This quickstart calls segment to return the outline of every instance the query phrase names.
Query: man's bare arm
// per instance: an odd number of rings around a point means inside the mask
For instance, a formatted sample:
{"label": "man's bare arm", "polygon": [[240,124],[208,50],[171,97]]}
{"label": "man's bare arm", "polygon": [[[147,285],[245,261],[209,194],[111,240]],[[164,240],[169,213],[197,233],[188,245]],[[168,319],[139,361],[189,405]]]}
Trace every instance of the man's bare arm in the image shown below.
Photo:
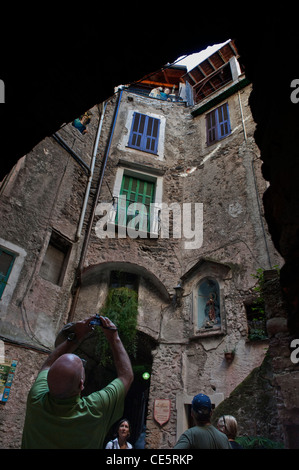
{"label": "man's bare arm", "polygon": [[126,392],[127,393],[133,381],[134,377],[130,359],[126,351],[118,334],[118,332],[114,324],[106,317],[100,317],[102,322],[103,332],[105,334],[106,338],[110,345],[112,351],[114,362],[116,369],[118,378],[120,378],[124,385]]}

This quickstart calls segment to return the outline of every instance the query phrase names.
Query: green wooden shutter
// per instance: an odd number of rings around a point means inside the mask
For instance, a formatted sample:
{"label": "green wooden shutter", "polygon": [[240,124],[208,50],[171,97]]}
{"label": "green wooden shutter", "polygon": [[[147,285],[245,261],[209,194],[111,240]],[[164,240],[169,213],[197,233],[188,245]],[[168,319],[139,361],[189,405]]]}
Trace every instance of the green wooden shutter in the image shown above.
{"label": "green wooden shutter", "polygon": [[129,222],[135,218],[139,213],[140,219],[140,223],[136,226],[136,230],[150,231],[150,205],[154,199],[155,184],[151,182],[125,175],[124,175],[121,188],[120,195],[126,197],[126,205],[119,204],[119,208],[117,212],[116,222],[122,225],[128,226]]}
{"label": "green wooden shutter", "polygon": [[10,274],[16,257],[16,255],[0,247],[0,300],[1,298],[7,283]]}

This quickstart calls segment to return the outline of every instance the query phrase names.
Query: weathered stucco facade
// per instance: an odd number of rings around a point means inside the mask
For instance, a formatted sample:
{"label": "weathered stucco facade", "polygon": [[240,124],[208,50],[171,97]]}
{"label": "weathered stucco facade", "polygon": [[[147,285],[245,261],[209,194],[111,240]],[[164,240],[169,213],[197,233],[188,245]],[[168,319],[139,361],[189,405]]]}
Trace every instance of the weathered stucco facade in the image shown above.
{"label": "weathered stucco facade", "polygon": [[[71,124],[64,125],[55,138],[48,137],[22,159],[2,186],[0,202],[2,218],[0,233],[0,246],[21,260],[18,270],[13,266],[13,284],[10,289],[11,277],[1,300],[1,337],[6,340],[6,353],[13,358],[15,352],[13,344],[25,344],[35,349],[34,353],[18,349],[19,360],[9,401],[16,400],[21,386],[18,380],[29,355],[42,353],[53,346],[56,336],[66,322],[79,320],[97,312],[103,307],[111,282],[111,272],[128,273],[135,276],[138,294],[138,331],[141,338],[136,355],[142,354],[142,344],[147,344],[146,359],[151,365],[151,378],[142,403],[146,415],[146,443],[149,448],[171,448],[189,423],[190,402],[194,394],[201,392],[208,394],[217,407],[264,359],[268,342],[249,342],[246,308],[252,301],[256,281],[252,276],[258,268],[269,269],[280,262],[268,235],[261,210],[261,197],[267,186],[261,175],[257,148],[253,139],[254,125],[248,104],[251,88],[240,73],[236,79],[194,106],[187,106],[185,102],[155,99],[123,87],[106,103],[88,110],[92,121],[87,125],[88,133],[82,134]],[[149,230],[135,238],[116,222],[121,195],[125,193],[125,179],[130,183],[143,180],[152,188],[151,204],[152,224]],[[154,136],[156,147],[153,153],[132,145],[134,113],[159,121],[159,133]],[[209,113],[217,113],[226,106],[229,126],[225,135],[212,142],[208,140],[207,122]],[[170,399],[170,418],[162,427],[154,418],[155,399]],[[3,440],[3,447],[18,447],[25,408],[23,400],[18,406],[20,417],[13,443]],[[32,366],[26,375],[27,390],[33,381],[38,369]],[[211,291],[214,311],[207,316],[206,307]],[[225,361],[224,352],[235,349],[233,362]],[[91,184],[86,200],[86,210],[82,210],[89,177]],[[162,203],[169,210],[169,219],[163,219]],[[3,416],[11,410],[8,403],[0,411]],[[187,229],[189,208],[192,212],[192,225]],[[162,232],[163,220],[169,232]]]}

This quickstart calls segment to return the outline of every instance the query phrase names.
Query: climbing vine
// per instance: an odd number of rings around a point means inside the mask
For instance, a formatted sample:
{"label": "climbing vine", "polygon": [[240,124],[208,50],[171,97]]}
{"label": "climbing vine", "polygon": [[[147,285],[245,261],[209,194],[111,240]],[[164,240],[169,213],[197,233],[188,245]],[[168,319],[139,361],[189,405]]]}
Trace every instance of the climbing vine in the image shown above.
{"label": "climbing vine", "polygon": [[[118,328],[119,335],[126,350],[130,356],[135,357],[137,346],[137,337],[136,332],[138,309],[138,296],[135,290],[124,287],[110,288],[104,307],[99,311],[100,315],[108,317]],[[109,344],[104,336],[100,327],[96,328],[98,334],[97,353],[100,357],[100,364],[106,366],[113,363],[112,359],[112,355]]]}

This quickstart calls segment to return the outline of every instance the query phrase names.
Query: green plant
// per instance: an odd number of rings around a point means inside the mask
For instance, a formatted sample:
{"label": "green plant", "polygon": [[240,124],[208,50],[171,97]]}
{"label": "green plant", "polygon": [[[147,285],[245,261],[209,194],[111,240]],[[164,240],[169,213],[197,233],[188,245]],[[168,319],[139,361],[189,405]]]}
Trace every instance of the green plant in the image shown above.
{"label": "green plant", "polygon": [[250,328],[250,332],[248,336],[249,340],[254,341],[269,339],[267,335],[264,327],[262,328],[254,328],[252,325]]}
{"label": "green plant", "polygon": [[236,438],[236,440],[244,449],[280,449],[284,448],[284,444],[280,442],[276,442],[264,437],[260,436],[240,436]]}
{"label": "green plant", "polygon": [[224,350],[224,353],[230,353],[235,354],[236,352],[236,347],[228,346],[226,346]]}
{"label": "green plant", "polygon": [[[104,307],[99,312],[101,316],[106,316],[117,326],[120,337],[125,348],[129,355],[135,357],[137,345],[137,339],[136,332],[138,309],[138,296],[136,291],[125,287],[110,288]],[[96,352],[100,357],[100,364],[106,366],[113,363],[111,350],[101,330],[101,327],[97,327],[98,343]]]}
{"label": "green plant", "polygon": [[251,274],[251,276],[257,279],[257,284],[253,289],[257,296],[253,303],[252,311],[256,313],[257,318],[252,319],[255,321],[262,320],[263,320],[265,316],[264,299],[263,295],[264,277],[264,271],[262,268],[258,268],[255,274]]}
{"label": "green plant", "polygon": [[[256,279],[257,279],[257,283],[253,290],[256,294],[256,297],[251,307],[251,317],[249,320],[249,333],[248,338],[253,341],[256,340],[262,340],[268,338],[266,331],[266,322],[265,303],[263,294],[264,282],[264,271],[262,268],[258,268],[255,274],[250,275]],[[279,272],[279,268],[277,265],[272,268]]]}
{"label": "green plant", "polygon": [[[252,308],[252,310],[263,316],[265,315],[264,303],[263,290],[265,280],[264,279],[264,271],[262,268],[258,268],[255,274],[250,275],[256,279],[257,279],[257,284],[253,289],[253,290],[257,295],[257,296],[254,302],[255,307]],[[280,270],[278,265],[276,265],[272,267],[272,269],[277,271],[278,274]]]}

